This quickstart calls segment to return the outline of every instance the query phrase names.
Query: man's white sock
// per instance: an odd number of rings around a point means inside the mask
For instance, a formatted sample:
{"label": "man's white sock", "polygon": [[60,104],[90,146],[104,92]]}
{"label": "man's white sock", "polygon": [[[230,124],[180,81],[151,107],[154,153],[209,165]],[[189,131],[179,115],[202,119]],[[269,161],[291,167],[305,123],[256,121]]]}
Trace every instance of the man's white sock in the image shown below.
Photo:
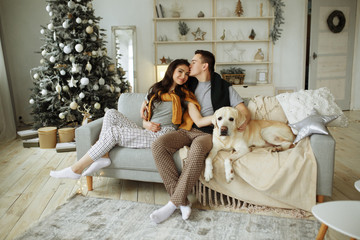
{"label": "man's white sock", "polygon": [[50,176],[56,178],[62,178],[79,179],[81,176],[81,174],[78,174],[72,171],[71,167],[69,167],[59,171],[52,171],[50,172]]}
{"label": "man's white sock", "polygon": [[187,205],[189,206],[180,206],[180,208],[182,215],[183,220],[186,220],[190,217],[192,209],[191,211],[191,205]]}
{"label": "man's white sock", "polygon": [[101,158],[95,161],[83,172],[82,176],[91,176],[91,174],[101,169],[102,168],[109,166],[111,164],[111,160],[108,158]]}
{"label": "man's white sock", "polygon": [[170,200],[166,205],[159,209],[154,211],[150,216],[151,220],[158,224],[165,220],[169,218],[176,209],[176,207]]}

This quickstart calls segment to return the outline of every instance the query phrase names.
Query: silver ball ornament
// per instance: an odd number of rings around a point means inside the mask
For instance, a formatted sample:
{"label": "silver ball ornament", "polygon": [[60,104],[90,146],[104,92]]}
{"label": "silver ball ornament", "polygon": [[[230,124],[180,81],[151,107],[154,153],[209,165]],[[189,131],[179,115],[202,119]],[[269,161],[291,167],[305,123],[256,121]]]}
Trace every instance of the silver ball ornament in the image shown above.
{"label": "silver ball ornament", "polygon": [[79,99],[80,97],[81,99],[85,97],[85,95],[82,91],[79,95]]}
{"label": "silver ball ornament", "polygon": [[94,86],[93,84],[93,90],[97,91],[98,89],[99,91],[99,85],[95,84]]}
{"label": "silver ball ornament", "polygon": [[65,114],[64,113],[60,113],[59,116],[60,119],[64,119],[65,118]]}
{"label": "silver ball ornament", "polygon": [[88,85],[89,83],[89,79],[85,77],[83,77],[83,79],[82,77],[80,81],[82,85]]}
{"label": "silver ball ornament", "polygon": [[97,102],[97,103],[94,104],[94,108],[96,109],[100,109],[101,108],[101,104]]}
{"label": "silver ball ornament", "polygon": [[75,49],[78,53],[79,51],[79,53],[83,51],[83,45],[81,44],[76,44]]}
{"label": "silver ball ornament", "polygon": [[30,104],[34,104],[35,103],[34,99],[30,99],[29,102]]}
{"label": "silver ball ornament", "polygon": [[75,101],[74,101],[70,103],[70,108],[74,110],[77,109],[78,105]]}

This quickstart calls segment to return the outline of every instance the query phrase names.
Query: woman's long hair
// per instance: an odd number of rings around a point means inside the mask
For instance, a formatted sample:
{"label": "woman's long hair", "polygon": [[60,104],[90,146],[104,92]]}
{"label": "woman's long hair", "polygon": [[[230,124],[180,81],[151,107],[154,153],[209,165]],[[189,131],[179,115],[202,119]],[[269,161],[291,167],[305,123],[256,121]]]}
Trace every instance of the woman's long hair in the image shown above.
{"label": "woman's long hair", "polygon": [[[190,63],[185,59],[176,59],[170,63],[162,80],[158,82],[151,86],[148,92],[148,100],[150,100],[154,95],[154,99],[153,99],[151,108],[153,109],[154,107],[154,103],[156,102],[160,102],[162,101],[160,95],[158,94],[159,92],[164,93],[168,93],[173,84],[174,80],[173,79],[173,75],[176,68],[180,65],[185,65],[189,67]],[[175,94],[179,96],[181,101],[181,104],[184,109],[186,108],[185,101],[185,97],[186,95],[183,90],[188,88],[184,85],[177,85],[174,90]]]}

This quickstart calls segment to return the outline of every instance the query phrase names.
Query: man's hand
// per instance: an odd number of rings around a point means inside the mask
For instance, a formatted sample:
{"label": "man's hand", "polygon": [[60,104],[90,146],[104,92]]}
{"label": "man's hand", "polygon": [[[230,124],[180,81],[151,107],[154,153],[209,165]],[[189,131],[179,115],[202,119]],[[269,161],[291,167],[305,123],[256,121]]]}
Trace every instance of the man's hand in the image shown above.
{"label": "man's hand", "polygon": [[147,103],[145,100],[142,104],[141,108],[140,109],[140,115],[142,119],[147,120],[148,112],[148,108]]}
{"label": "man's hand", "polygon": [[153,132],[158,132],[161,128],[160,124],[158,123],[147,121],[144,120],[143,122],[143,126],[144,128]]}

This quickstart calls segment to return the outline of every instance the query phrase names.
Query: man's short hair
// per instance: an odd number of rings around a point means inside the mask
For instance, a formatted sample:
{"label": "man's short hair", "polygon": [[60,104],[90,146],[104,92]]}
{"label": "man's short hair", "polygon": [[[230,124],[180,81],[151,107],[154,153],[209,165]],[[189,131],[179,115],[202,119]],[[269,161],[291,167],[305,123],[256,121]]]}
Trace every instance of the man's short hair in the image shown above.
{"label": "man's short hair", "polygon": [[215,59],[215,57],[211,52],[204,50],[197,50],[196,49],[195,54],[199,54],[201,55],[202,63],[208,63],[208,68],[211,74],[212,73],[214,72]]}

